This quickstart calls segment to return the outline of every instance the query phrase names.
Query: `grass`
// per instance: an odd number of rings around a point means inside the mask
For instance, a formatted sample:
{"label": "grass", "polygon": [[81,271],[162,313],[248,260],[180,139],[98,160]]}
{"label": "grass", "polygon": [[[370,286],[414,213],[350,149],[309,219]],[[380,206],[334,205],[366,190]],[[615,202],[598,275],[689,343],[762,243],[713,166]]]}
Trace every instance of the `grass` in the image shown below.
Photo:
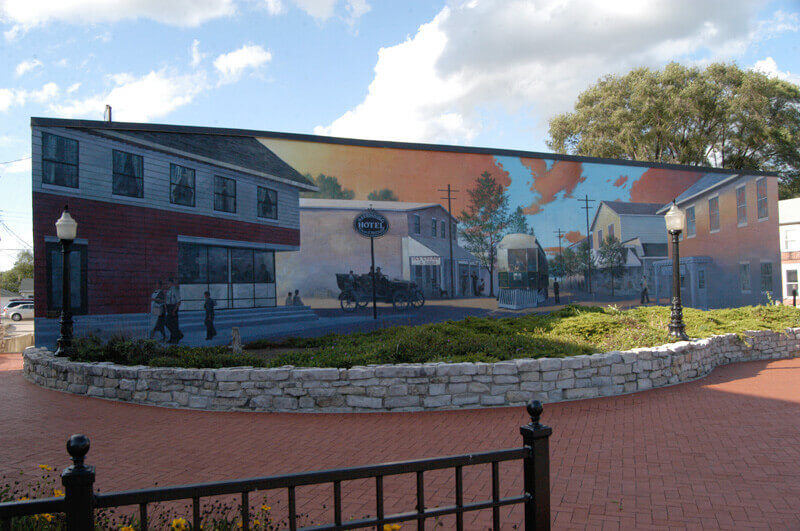
{"label": "grass", "polygon": [[[667,327],[670,317],[670,308],[654,306],[621,311],[613,307],[569,306],[550,314],[498,319],[469,317],[463,320],[416,326],[398,326],[366,333],[331,334],[315,338],[292,338],[278,342],[263,340],[250,343],[242,354],[234,354],[226,347],[198,347],[164,346],[154,341],[129,339],[118,337],[105,342],[95,337],[76,340],[76,361],[109,361],[124,365],[219,368],[238,366],[271,367],[290,365],[305,367],[351,367],[356,365],[435,362],[493,362],[517,358],[559,357],[661,345],[668,342]],[[684,309],[684,318],[690,338],[702,338],[725,333],[741,333],[748,330],[779,330],[800,325],[800,315],[796,309],[788,306],[754,306],[710,311]]]}

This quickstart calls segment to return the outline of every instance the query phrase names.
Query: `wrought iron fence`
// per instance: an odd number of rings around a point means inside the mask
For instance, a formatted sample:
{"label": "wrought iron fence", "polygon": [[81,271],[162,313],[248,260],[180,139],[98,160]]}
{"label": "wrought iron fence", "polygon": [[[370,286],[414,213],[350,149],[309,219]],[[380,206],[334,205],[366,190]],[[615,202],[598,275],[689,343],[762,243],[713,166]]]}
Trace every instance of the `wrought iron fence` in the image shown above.
{"label": "wrought iron fence", "polygon": [[[524,520],[520,526],[526,530],[550,530],[549,453],[549,437],[553,430],[539,422],[543,409],[540,402],[532,401],[526,406],[532,422],[519,428],[523,439],[523,447],[488,452],[302,473],[108,493],[94,493],[95,470],[84,462],[90,446],[89,439],[83,435],[73,435],[66,445],[74,463],[62,472],[65,497],[0,503],[0,529],[9,531],[15,518],[47,513],[65,513],[67,530],[83,531],[94,529],[95,509],[130,506],[139,506],[139,529],[148,530],[148,504],[192,499],[192,529],[201,529],[200,499],[228,495],[241,495],[241,528],[250,529],[250,492],[280,489],[288,490],[288,529],[341,530],[374,527],[381,529],[384,524],[416,521],[418,530],[424,530],[426,520],[455,514],[457,530],[464,530],[464,513],[491,508],[493,529],[500,530],[500,507],[518,504],[524,504]],[[333,485],[334,522],[327,524],[298,528],[296,487],[328,483]],[[375,480],[375,516],[354,520],[342,521],[342,482],[370,478]],[[384,509],[384,477],[403,474],[416,474],[416,509],[412,511],[386,515]],[[424,471],[454,469],[455,499],[453,505],[425,508]],[[463,466],[491,464],[491,499],[464,504],[463,489]],[[515,496],[500,498],[499,463],[521,459],[523,467],[523,492]]]}

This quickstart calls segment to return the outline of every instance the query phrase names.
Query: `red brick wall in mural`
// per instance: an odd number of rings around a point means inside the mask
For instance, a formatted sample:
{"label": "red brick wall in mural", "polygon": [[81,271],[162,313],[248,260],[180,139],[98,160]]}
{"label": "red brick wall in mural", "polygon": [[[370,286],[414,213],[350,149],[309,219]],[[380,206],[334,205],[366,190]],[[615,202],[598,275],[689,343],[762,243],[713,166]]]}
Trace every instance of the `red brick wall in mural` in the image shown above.
{"label": "red brick wall in mural", "polygon": [[247,242],[300,246],[300,234],[298,230],[185,213],[33,192],[35,279],[35,313],[40,316],[47,316],[47,292],[45,236],[56,237],[55,224],[66,203],[72,215],[78,222],[78,238],[88,240],[88,314],[142,313],[149,311],[149,299],[156,280],[177,274],[178,246],[177,235]]}

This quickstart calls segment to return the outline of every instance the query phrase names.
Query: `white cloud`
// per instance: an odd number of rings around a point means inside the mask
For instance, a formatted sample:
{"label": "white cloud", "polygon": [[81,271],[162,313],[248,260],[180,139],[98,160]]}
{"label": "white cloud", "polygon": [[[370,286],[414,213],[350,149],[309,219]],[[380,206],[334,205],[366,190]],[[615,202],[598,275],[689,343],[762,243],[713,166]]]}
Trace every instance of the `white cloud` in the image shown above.
{"label": "white cloud", "polygon": [[752,70],[759,72],[771,77],[776,77],[785,81],[798,85],[800,85],[800,75],[792,74],[791,72],[779,70],[778,65],[772,57],[768,57],[759,61],[758,61],[753,65]]}
{"label": "white cloud", "polygon": [[114,87],[106,92],[82,99],[74,99],[65,103],[51,104],[49,109],[58,116],[69,118],[79,117],[83,118],[102,119],[106,103],[113,107],[114,118],[123,121],[147,121],[164,116],[178,108],[190,103],[200,94],[209,88],[205,73],[199,72],[190,75],[178,74],[162,69],[138,77],[127,73],[111,75],[108,79]]}
{"label": "white cloud", "polygon": [[80,82],[76,82],[68,87],[67,92],[67,93],[71,94],[80,88],[81,84]]}
{"label": "white cloud", "polygon": [[348,0],[345,8],[348,14],[346,21],[351,27],[355,25],[361,17],[370,11],[371,7],[367,1],[368,0]]}
{"label": "white cloud", "polygon": [[12,40],[22,31],[54,21],[77,23],[111,22],[130,19],[145,18],[166,24],[183,27],[197,26],[211,19],[232,15],[235,11],[234,0],[173,0],[167,1],[145,0],[117,0],[112,2],[107,0],[0,0],[0,20],[15,25],[4,34],[8,40]]}
{"label": "white cloud", "polygon": [[[639,65],[660,69],[667,61],[732,60],[755,43],[774,34],[775,28],[757,21],[759,5],[748,0],[728,0],[722,10],[717,3],[692,0],[618,0],[607,2],[588,0],[475,0],[461,3],[452,2],[404,43],[379,50],[374,78],[363,101],[331,123],[314,129],[320,134],[418,141],[466,143],[483,129],[481,113],[488,109],[502,109],[508,114],[528,116],[540,136],[545,131],[548,118],[571,108],[578,94],[607,73],[622,74]],[[794,31],[796,19],[789,15],[779,15],[779,31]]]}
{"label": "white cloud", "polygon": [[281,0],[264,0],[264,4],[267,10],[270,15],[277,15],[281,14],[285,12],[285,7]]}
{"label": "white cloud", "polygon": [[219,55],[212,63],[220,75],[220,84],[232,83],[238,81],[246,70],[251,69],[257,69],[272,60],[272,54],[259,45],[244,45],[240,49],[224,54]]}
{"label": "white cloud", "polygon": [[26,73],[43,64],[37,59],[32,59],[23,61],[16,66],[15,73],[15,77],[20,77]]}
{"label": "white cloud", "polygon": [[333,15],[337,0],[294,0],[294,3],[309,15],[320,21],[325,21]]}
{"label": "white cloud", "polygon": [[50,82],[42,86],[41,90],[33,91],[29,91],[22,89],[14,89],[0,88],[0,112],[6,111],[13,106],[23,106],[29,101],[33,101],[37,103],[46,103],[56,97],[60,92],[57,83]]}
{"label": "white cloud", "polygon": [[201,53],[199,49],[199,40],[195,39],[192,44],[190,52],[191,54],[191,58],[190,65],[195,69],[200,63],[207,55],[206,53]]}

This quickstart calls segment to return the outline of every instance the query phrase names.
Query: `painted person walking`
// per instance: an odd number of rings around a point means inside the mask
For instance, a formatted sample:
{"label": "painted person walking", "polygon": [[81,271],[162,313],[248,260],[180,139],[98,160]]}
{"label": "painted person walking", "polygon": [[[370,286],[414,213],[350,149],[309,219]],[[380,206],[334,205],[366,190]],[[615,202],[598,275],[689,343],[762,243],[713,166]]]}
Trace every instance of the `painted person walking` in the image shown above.
{"label": "painted person walking", "polygon": [[646,276],[643,276],[641,280],[641,291],[640,304],[644,304],[650,302],[648,290],[648,285]]}
{"label": "painted person walking", "polygon": [[553,291],[556,305],[560,303],[560,286],[558,282],[559,281],[554,281],[553,286]]}
{"label": "painted person walking", "polygon": [[169,279],[169,287],[166,293],[165,299],[166,311],[166,326],[170,333],[168,343],[177,344],[184,336],[180,330],[178,312],[181,302],[179,286],[172,276]]}
{"label": "painted person walking", "polygon": [[160,332],[162,341],[166,340],[165,321],[165,294],[163,289],[161,280],[157,280],[156,288],[151,295],[150,322],[150,331],[149,335],[150,339],[154,338],[156,332]]}
{"label": "painted person walking", "polygon": [[204,323],[206,328],[206,340],[211,340],[217,334],[214,326],[215,308],[216,302],[210,296],[210,291],[204,291],[205,301],[204,303],[205,317]]}

